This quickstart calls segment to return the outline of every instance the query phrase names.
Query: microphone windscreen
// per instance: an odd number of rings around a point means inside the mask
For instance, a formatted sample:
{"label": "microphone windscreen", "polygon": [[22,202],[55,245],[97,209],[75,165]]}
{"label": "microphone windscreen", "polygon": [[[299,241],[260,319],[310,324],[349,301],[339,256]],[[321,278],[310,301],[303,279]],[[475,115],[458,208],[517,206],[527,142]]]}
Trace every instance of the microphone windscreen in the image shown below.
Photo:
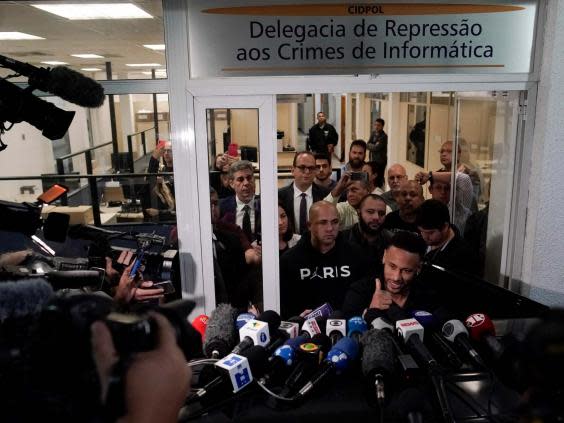
{"label": "microphone windscreen", "polygon": [[205,333],[209,317],[203,314],[197,316],[191,323],[194,328],[201,336],[202,342],[206,341],[205,340]]}
{"label": "microphone windscreen", "polygon": [[50,71],[49,78],[47,78],[45,86],[41,88],[58,96],[72,103],[85,107],[94,108],[99,107],[103,104],[105,97],[103,88],[99,83],[92,79],[87,77],[80,73],[68,68],[61,66],[57,66]]}
{"label": "microphone windscreen", "polygon": [[374,371],[384,372],[390,376],[394,370],[394,347],[391,335],[386,331],[371,329],[363,334],[360,342],[363,349],[361,362],[362,366],[362,371],[365,376],[369,376]]}
{"label": "microphone windscreen", "polygon": [[330,338],[325,334],[324,333],[320,333],[315,335],[314,335],[309,342],[313,343],[319,346],[321,350],[325,353],[327,353],[330,349],[332,345]]}
{"label": "microphone windscreen", "polygon": [[239,314],[236,320],[236,326],[237,330],[241,329],[249,320],[253,320],[257,317],[254,314],[250,313],[241,313],[243,314]]}
{"label": "microphone windscreen", "polygon": [[267,323],[269,328],[269,333],[272,339],[278,333],[278,329],[281,323],[281,319],[278,313],[271,310],[267,310],[260,314],[256,319],[257,320]]}
{"label": "microphone windscreen", "polygon": [[256,378],[263,376],[267,368],[268,360],[268,354],[265,348],[261,346],[255,345],[243,351],[240,355],[245,356],[248,360],[252,375]]}
{"label": "microphone windscreen", "polygon": [[471,338],[476,341],[481,341],[483,337],[488,335],[495,336],[495,328],[492,321],[488,315],[481,313],[476,313],[471,315],[466,319],[464,323],[468,330]]}
{"label": "microphone windscreen", "polygon": [[381,317],[382,318],[387,317],[387,312],[386,314],[385,310],[381,310],[376,308],[371,308],[367,309],[364,315],[364,320],[368,323],[366,324],[370,325],[374,319]]}
{"label": "microphone windscreen", "polygon": [[205,342],[203,346],[205,355],[209,358],[215,349],[219,353],[220,357],[225,357],[238,342],[237,335],[234,324],[237,314],[237,310],[228,304],[219,304],[217,308],[212,312],[207,325],[205,333]]}
{"label": "microphone windscreen", "polygon": [[0,322],[13,318],[20,318],[32,315],[38,314],[52,297],[54,293],[53,289],[50,284],[43,279],[26,279],[18,281],[12,281],[0,282]]}

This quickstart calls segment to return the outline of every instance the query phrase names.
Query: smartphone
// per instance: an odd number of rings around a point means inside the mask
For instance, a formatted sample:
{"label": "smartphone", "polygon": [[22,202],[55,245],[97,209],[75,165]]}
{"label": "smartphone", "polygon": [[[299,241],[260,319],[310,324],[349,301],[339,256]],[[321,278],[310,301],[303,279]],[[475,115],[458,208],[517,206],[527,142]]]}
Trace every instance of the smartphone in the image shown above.
{"label": "smartphone", "polygon": [[49,204],[57,200],[68,191],[68,187],[60,184],[55,184],[37,197],[37,200],[42,203]]}
{"label": "smartphone", "polygon": [[164,290],[164,294],[170,294],[175,292],[175,289],[173,284],[171,280],[168,280],[164,281],[153,283],[153,285],[146,289],[154,289],[161,288]]}
{"label": "smartphone", "polygon": [[165,147],[166,141],[164,140],[160,140],[157,145],[157,147],[158,149],[163,148]]}
{"label": "smartphone", "polygon": [[353,181],[368,181],[368,174],[365,172],[353,172],[350,177],[350,180]]}
{"label": "smartphone", "polygon": [[141,251],[138,253],[132,268],[130,272],[130,277],[135,277],[141,265],[144,257],[144,253],[145,252]]}

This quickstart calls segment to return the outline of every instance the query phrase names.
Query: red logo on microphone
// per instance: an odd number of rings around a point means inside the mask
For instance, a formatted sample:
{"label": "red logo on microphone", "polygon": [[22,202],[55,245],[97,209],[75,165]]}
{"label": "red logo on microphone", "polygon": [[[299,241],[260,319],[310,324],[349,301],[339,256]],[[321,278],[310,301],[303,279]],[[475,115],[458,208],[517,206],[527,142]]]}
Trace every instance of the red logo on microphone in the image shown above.
{"label": "red logo on microphone", "polygon": [[402,327],[406,327],[417,326],[420,324],[416,321],[414,321],[410,322],[400,323],[401,328]]}
{"label": "red logo on microphone", "polygon": [[465,321],[465,325],[470,328],[475,327],[477,327],[483,324],[485,320],[485,318],[484,314],[478,313],[469,316]]}

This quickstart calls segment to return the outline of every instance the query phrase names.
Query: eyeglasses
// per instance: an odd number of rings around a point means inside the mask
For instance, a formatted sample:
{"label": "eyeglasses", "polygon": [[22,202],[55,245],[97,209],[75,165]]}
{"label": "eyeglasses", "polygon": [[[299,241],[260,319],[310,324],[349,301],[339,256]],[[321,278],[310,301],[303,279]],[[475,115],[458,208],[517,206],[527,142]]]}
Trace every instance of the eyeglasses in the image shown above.
{"label": "eyeglasses", "polygon": [[172,149],[164,149],[164,153],[172,153]]}
{"label": "eyeglasses", "polygon": [[317,166],[310,166],[300,165],[295,167],[300,170],[303,174],[304,173],[307,171],[311,172],[315,172],[318,168]]}

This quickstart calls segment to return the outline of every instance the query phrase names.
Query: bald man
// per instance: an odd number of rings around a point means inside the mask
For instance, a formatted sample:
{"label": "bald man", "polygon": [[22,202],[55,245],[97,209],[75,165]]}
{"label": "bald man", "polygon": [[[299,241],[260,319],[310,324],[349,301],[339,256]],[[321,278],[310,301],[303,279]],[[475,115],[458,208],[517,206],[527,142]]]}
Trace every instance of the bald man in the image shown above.
{"label": "bald man", "polygon": [[398,163],[395,163],[388,168],[387,176],[388,184],[391,189],[380,196],[385,200],[387,205],[394,211],[398,210],[399,206],[395,198],[396,195],[398,194],[401,183],[408,179],[407,174],[405,167]]}
{"label": "bald man", "polygon": [[424,201],[422,186],[417,182],[412,180],[406,180],[401,183],[396,197],[399,207],[397,211],[388,214],[382,227],[392,232],[407,231],[419,234],[419,230],[415,222],[416,216],[415,211],[420,204]]}
{"label": "bald man", "polygon": [[304,234],[296,246],[287,251],[280,259],[281,316],[287,318],[302,314],[304,311],[314,309],[327,301],[335,309],[340,309],[347,291],[351,283],[371,273],[374,263],[368,262],[360,248],[343,239],[339,234],[339,216],[335,205],[326,201],[319,201],[312,205],[309,212],[308,232]]}

